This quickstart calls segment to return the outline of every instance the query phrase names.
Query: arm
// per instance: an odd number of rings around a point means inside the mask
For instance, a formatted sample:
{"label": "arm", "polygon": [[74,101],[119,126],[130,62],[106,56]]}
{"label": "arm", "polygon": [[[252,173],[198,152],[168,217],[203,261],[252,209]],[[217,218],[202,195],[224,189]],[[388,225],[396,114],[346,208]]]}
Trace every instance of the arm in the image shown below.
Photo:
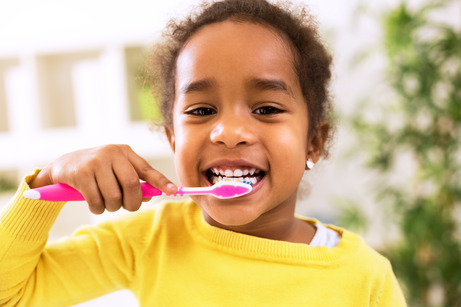
{"label": "arm", "polygon": [[[80,151],[63,156],[41,171],[27,177],[10,203],[0,215],[0,306],[48,306],[77,303],[123,287],[127,287],[133,271],[130,247],[125,244],[120,229],[99,227],[80,232],[66,241],[48,245],[45,249],[49,231],[64,203],[60,203],[26,199],[22,197],[23,192],[29,188],[28,182],[33,187],[56,183],[66,183],[78,189],[87,199],[91,211],[101,213],[105,210],[114,211],[122,207],[133,212],[140,207],[142,199],[139,186],[139,179],[145,180],[167,193],[176,193],[176,187],[169,185],[169,180],[148,166],[148,164],[127,147],[111,145],[95,149]],[[137,187],[131,183],[138,182]]]}
{"label": "arm", "polygon": [[21,197],[23,191],[28,189],[27,182],[23,182],[18,192],[6,209],[0,216],[0,306],[59,306],[75,304],[123,288],[128,288],[134,271],[133,262],[134,253],[121,242],[123,238],[117,234],[113,227],[97,227],[82,229],[66,240],[46,245],[49,230],[60,211],[64,203],[49,202],[28,200]]}
{"label": "arm", "polygon": [[21,185],[11,202],[5,207],[0,216],[0,305],[12,306],[17,304],[21,296],[25,293],[24,289],[27,283],[32,284],[34,271],[46,243],[49,230],[57,217],[64,203],[54,203],[23,199],[22,193],[29,188],[27,182],[34,178],[38,172],[33,175],[27,176]]}
{"label": "arm", "polygon": [[386,273],[383,277],[381,285],[376,296],[376,300],[372,306],[381,307],[406,307],[407,305],[403,294],[399,284],[394,274],[390,262],[388,265],[388,269]]}

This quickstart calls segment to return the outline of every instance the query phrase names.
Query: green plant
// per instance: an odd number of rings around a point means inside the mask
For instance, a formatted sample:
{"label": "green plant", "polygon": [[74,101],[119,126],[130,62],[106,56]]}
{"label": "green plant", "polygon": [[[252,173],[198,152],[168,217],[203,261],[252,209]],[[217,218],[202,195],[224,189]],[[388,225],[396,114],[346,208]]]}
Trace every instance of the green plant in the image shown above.
{"label": "green plant", "polygon": [[6,192],[13,191],[17,188],[17,184],[11,180],[4,178],[0,178],[0,192]]}
{"label": "green plant", "polygon": [[386,61],[386,78],[389,92],[379,98],[375,95],[364,100],[351,120],[366,156],[367,167],[380,174],[381,180],[377,185],[376,204],[387,212],[388,218],[396,223],[399,230],[399,239],[393,244],[384,246],[381,252],[389,258],[403,287],[410,306],[461,306],[461,151],[461,32],[453,26],[439,22],[432,18],[434,13],[443,14],[443,10],[449,9],[450,1],[421,1],[418,7],[402,3],[384,15],[383,29],[384,39],[380,49]]}
{"label": "green plant", "polygon": [[155,99],[151,91],[148,86],[140,85],[137,89],[138,104],[141,115],[141,119],[147,121],[160,122],[161,118],[161,115],[157,104],[154,103]]}

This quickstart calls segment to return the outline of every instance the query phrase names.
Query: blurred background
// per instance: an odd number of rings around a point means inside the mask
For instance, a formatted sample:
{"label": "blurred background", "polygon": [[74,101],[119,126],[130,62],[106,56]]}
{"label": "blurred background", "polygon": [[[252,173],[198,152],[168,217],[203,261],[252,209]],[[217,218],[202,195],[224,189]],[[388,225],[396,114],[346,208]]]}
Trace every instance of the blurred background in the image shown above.
{"label": "blurred background", "polygon": [[[457,1],[417,1],[377,0],[372,3],[363,1],[303,0],[319,20],[321,32],[334,57],[333,98],[337,107],[338,128],[331,156],[306,175],[301,191],[298,213],[351,229],[363,236],[368,243],[391,260],[410,306],[461,306],[461,149],[461,3]],[[193,0],[147,1],[70,0],[14,1],[0,0],[0,208],[7,204],[22,177],[69,151],[112,143],[128,144],[155,167],[177,182],[171,152],[164,137],[151,129],[150,119],[157,115],[151,104],[151,98],[140,76],[147,51],[170,18],[183,16],[198,3]],[[85,203],[66,204],[50,234],[52,240],[71,234],[79,225],[92,224],[123,212],[90,215]],[[129,291],[120,291],[78,306],[137,306],[136,298]]]}

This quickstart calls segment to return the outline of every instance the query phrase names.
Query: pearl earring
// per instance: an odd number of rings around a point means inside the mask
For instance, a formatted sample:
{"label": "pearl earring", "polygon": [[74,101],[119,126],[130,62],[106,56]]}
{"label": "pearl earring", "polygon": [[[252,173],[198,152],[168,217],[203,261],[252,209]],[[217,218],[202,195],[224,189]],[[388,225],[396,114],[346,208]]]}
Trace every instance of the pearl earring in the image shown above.
{"label": "pearl earring", "polygon": [[307,169],[312,170],[315,164],[310,157],[306,162]]}

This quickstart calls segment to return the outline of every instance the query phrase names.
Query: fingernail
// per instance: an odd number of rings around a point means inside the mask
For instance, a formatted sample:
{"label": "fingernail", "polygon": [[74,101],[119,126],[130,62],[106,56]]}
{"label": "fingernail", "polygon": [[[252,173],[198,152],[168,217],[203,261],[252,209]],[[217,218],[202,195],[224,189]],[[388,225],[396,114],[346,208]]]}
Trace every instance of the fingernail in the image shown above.
{"label": "fingernail", "polygon": [[170,190],[176,190],[176,186],[172,183],[168,183],[166,186],[167,189]]}

